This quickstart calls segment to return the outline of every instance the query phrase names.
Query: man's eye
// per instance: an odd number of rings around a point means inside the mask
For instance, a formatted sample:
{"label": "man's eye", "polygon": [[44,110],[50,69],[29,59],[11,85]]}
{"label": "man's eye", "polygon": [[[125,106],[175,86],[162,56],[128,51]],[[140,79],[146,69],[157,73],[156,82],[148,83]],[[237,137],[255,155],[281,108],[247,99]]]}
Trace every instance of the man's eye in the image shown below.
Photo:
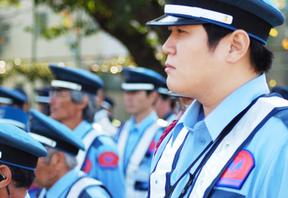
{"label": "man's eye", "polygon": [[182,29],[177,29],[177,32],[180,33],[185,33],[186,31]]}

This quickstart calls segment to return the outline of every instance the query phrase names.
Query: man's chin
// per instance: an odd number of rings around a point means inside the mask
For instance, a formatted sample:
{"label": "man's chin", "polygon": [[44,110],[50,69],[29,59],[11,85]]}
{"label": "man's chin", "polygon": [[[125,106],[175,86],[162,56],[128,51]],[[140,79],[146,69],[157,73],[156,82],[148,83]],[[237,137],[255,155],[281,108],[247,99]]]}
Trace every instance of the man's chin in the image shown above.
{"label": "man's chin", "polygon": [[38,179],[36,177],[33,183],[33,186],[35,186],[39,188],[44,188],[45,187],[44,184]]}
{"label": "man's chin", "polygon": [[136,111],[132,108],[126,108],[126,112],[129,114],[132,114]]}
{"label": "man's chin", "polygon": [[50,117],[56,120],[61,121],[60,117],[55,113],[51,112]]}

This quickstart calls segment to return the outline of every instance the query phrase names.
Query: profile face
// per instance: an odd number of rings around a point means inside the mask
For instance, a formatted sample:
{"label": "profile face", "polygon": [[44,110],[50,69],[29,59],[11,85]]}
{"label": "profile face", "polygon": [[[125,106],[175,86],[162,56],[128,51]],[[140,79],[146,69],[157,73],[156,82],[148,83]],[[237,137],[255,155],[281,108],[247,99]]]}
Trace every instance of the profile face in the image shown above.
{"label": "profile face", "polygon": [[51,164],[52,154],[53,153],[48,153],[48,156],[44,157],[40,157],[38,160],[36,169],[35,170],[35,183],[41,187],[46,188],[48,188],[52,186],[55,179],[55,167]]}
{"label": "profile face", "polygon": [[75,112],[79,110],[77,110],[77,105],[74,103],[73,102],[69,90],[61,89],[57,90],[55,90],[51,91],[50,95],[51,99],[50,103],[51,117],[56,120],[62,122],[66,120],[69,120],[71,116],[75,116],[76,115]]}
{"label": "profile face", "polygon": [[165,54],[167,54],[167,58],[165,64],[165,71],[167,74],[167,84],[170,90],[174,92],[182,94],[193,98],[197,98],[197,94],[201,91],[210,86],[210,82],[215,78],[215,74],[218,56],[216,54],[217,49],[211,50],[208,46],[208,37],[206,31],[202,25],[187,25],[185,26],[173,26],[169,27],[170,32],[171,31],[170,35],[162,47]]}
{"label": "profile face", "polygon": [[140,113],[144,111],[151,106],[151,93],[149,96],[146,91],[141,90],[139,91],[125,91],[124,94],[124,102],[127,113],[134,115]]}

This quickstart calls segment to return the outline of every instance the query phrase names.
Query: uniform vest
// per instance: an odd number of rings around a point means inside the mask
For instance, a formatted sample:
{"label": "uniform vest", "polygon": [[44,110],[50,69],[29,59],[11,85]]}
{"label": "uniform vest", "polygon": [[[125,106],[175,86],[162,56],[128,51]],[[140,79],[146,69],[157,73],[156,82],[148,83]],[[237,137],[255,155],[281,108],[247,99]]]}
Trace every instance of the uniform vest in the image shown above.
{"label": "uniform vest", "polygon": [[103,135],[100,125],[98,129],[97,127],[97,124],[94,124],[92,129],[87,133],[82,141],[83,141],[84,145],[86,150],[85,151],[81,150],[79,150],[79,151],[76,158],[77,160],[77,167],[80,171],[85,161],[88,150],[96,138],[97,138],[102,135]]}
{"label": "uniform vest", "polygon": [[[127,197],[141,197],[145,196],[146,192],[147,191],[140,191],[135,189],[135,185],[137,181],[144,182],[148,181],[148,178],[139,174],[139,167],[141,163],[144,158],[147,151],[149,147],[160,127],[156,121],[155,123],[150,126],[144,133],[139,142],[134,150],[134,152],[132,153],[127,166],[126,173]],[[125,150],[125,146],[129,135],[129,128],[126,123],[122,129],[122,131],[119,137],[118,147],[120,156],[123,158]]]}
{"label": "uniform vest", "polygon": [[[71,187],[69,191],[66,196],[66,198],[72,198],[79,197],[84,190],[88,188],[93,186],[97,186],[103,188],[109,194],[110,194],[106,189],[101,182],[92,178],[84,176],[85,177],[80,177]],[[111,195],[110,196],[111,198]]]}
{"label": "uniform vest", "polygon": [[[244,146],[251,141],[259,129],[274,115],[282,109],[287,109],[288,105],[288,101],[281,98],[272,96],[273,97],[263,97],[258,99],[255,104],[251,104],[243,116],[238,119],[233,125],[231,130],[228,130],[225,136],[216,144],[217,139],[203,155],[197,163],[193,167],[189,167],[189,170],[185,171],[187,175],[190,171],[190,178],[183,190],[180,197],[184,196],[188,193],[188,189],[192,187],[190,194],[190,197],[197,198],[208,197],[216,183],[228,166],[229,164]],[[167,196],[173,196],[173,191],[166,195]],[[164,160],[160,158],[157,163],[159,163]],[[150,185],[153,185],[152,181],[150,179]],[[156,169],[161,169],[161,167],[157,167]],[[166,148],[162,151],[165,152]]]}

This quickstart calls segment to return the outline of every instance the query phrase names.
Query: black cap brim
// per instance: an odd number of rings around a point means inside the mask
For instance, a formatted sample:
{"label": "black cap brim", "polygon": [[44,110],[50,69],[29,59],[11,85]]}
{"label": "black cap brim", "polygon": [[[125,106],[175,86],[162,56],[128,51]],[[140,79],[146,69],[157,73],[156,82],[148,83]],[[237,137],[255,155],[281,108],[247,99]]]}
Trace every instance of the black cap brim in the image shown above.
{"label": "black cap brim", "polygon": [[149,26],[175,26],[190,25],[194,25],[207,23],[206,21],[202,20],[199,18],[189,18],[165,14],[160,17],[156,19],[150,21],[146,23]]}

